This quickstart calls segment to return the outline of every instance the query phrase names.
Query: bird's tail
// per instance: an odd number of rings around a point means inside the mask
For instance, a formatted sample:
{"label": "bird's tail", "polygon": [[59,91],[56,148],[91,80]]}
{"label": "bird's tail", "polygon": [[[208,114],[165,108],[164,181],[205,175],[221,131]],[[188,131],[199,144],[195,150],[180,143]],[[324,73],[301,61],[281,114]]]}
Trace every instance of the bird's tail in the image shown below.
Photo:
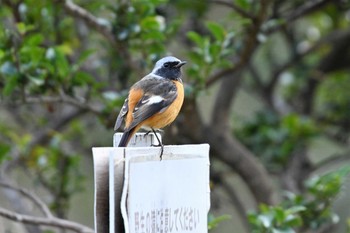
{"label": "bird's tail", "polygon": [[126,147],[128,144],[131,138],[135,133],[137,129],[136,127],[125,131],[124,132],[120,141],[118,147]]}

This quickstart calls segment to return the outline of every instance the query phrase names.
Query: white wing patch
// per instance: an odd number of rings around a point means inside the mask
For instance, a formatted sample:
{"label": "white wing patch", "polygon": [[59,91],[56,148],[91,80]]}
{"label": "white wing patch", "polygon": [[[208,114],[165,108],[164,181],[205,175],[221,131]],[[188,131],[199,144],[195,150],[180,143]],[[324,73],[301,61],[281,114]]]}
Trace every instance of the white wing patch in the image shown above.
{"label": "white wing patch", "polygon": [[161,96],[157,95],[156,95],[154,96],[153,96],[148,99],[144,101],[141,102],[144,103],[148,105],[153,105],[151,104],[159,103],[165,99]]}

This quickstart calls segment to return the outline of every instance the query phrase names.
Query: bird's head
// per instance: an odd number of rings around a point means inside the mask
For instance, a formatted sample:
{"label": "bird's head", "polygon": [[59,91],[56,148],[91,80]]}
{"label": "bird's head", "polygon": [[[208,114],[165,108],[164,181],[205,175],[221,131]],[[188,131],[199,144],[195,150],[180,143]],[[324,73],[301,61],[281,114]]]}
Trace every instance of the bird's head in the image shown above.
{"label": "bird's head", "polygon": [[182,61],[175,57],[171,56],[167,56],[157,61],[153,70],[152,69],[152,73],[159,76],[163,78],[166,78],[172,80],[180,80],[181,78],[181,67],[186,64],[186,61]]}

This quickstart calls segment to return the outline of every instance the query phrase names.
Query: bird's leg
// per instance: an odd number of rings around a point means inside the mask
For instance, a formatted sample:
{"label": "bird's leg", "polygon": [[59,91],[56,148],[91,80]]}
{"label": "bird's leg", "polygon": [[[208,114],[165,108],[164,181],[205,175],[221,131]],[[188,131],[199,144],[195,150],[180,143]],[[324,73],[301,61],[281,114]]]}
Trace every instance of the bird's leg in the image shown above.
{"label": "bird's leg", "polygon": [[151,130],[147,131],[144,135],[144,137],[148,136],[152,131],[153,130]]}
{"label": "bird's leg", "polygon": [[164,152],[164,146],[163,144],[158,137],[157,133],[156,132],[152,127],[151,129],[153,132],[158,142],[158,145],[157,145],[152,144],[152,146],[162,147],[161,148],[160,160],[162,160],[163,150]]}
{"label": "bird's leg", "polygon": [[150,130],[149,130],[144,134],[144,138],[145,137],[151,133],[151,132],[155,133],[157,131],[160,133],[163,131],[159,129],[156,130],[152,129]]}

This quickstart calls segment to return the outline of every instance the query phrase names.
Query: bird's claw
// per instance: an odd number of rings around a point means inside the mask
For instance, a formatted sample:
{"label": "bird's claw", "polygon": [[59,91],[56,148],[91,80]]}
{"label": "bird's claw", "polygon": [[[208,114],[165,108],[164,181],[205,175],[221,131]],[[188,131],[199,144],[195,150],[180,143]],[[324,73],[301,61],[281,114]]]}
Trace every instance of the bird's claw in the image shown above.
{"label": "bird's claw", "polygon": [[151,144],[152,147],[161,147],[160,160],[161,162],[164,150],[164,145],[163,144],[159,144],[155,145],[156,144]]}

